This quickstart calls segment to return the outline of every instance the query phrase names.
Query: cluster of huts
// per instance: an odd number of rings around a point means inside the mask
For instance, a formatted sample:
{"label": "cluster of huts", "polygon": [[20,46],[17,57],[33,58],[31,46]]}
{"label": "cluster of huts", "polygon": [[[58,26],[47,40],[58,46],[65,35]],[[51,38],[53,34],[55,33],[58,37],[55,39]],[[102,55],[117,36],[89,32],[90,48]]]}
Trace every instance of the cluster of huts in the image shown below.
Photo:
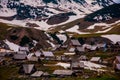
{"label": "cluster of huts", "polygon": [[[34,78],[45,77],[50,77],[51,75],[47,72],[45,72],[37,70],[37,69],[34,64],[24,64],[20,67],[19,72],[20,74],[29,75],[29,76]],[[52,76],[71,76],[75,73],[71,70],[55,70],[54,72],[53,70]]]}
{"label": "cluster of huts", "polygon": [[120,56],[116,56],[114,62],[113,61],[113,66],[116,72],[119,72],[120,70]]}
{"label": "cluster of huts", "polygon": [[[61,76],[66,76],[75,75],[75,71],[80,69],[84,69],[85,66],[83,62],[79,62],[82,61],[89,61],[95,63],[101,64],[102,62],[102,61],[101,57],[93,57],[90,59],[86,58],[88,57],[84,55],[84,53],[89,52],[101,50],[99,51],[108,51],[106,50],[113,51],[120,51],[120,42],[117,42],[117,43],[113,45],[114,44],[98,43],[93,45],[89,44],[85,44],[87,43],[81,45],[81,43],[76,39],[72,39],[68,44],[56,45],[55,47],[48,51],[41,50],[33,51],[35,52],[30,52],[29,48],[27,47],[20,47],[18,52],[15,52],[10,50],[6,50],[2,48],[0,48],[0,65],[4,65],[5,63],[5,56],[11,57],[10,58],[14,61],[31,61],[35,62],[34,61],[38,62],[42,60],[51,61],[68,61],[70,63],[70,67],[69,69],[61,70],[55,70],[52,74],[52,75]],[[32,77],[38,77],[45,76],[49,76],[50,74],[46,72],[41,71],[37,71],[37,70],[34,64],[22,64],[20,68],[19,73],[26,74],[26,75],[28,74]],[[114,65],[114,69],[116,70],[120,70],[120,56],[116,56],[116,58],[113,63]],[[59,51],[63,50],[65,51],[63,55],[57,56],[56,56],[54,52],[57,50]],[[69,57],[74,55],[79,55],[79,57],[75,59],[74,59],[71,57]]]}

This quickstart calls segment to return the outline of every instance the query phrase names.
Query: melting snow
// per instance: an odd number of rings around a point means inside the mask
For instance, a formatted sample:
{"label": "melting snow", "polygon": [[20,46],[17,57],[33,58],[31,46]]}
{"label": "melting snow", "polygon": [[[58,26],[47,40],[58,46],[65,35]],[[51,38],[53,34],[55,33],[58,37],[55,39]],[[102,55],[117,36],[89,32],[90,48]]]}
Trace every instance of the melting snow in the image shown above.
{"label": "melting snow", "polygon": [[[79,62],[83,62],[85,67],[83,68],[88,69],[97,71],[100,70],[102,68],[106,67],[106,66],[94,63],[93,63],[89,61],[81,61]],[[103,70],[102,69],[102,71],[103,71]]]}
{"label": "melting snow", "polygon": [[25,21],[20,20],[22,21],[19,20],[13,20],[11,21],[0,19],[0,22],[2,22],[13,25],[18,25],[24,27],[25,27],[26,24]]}
{"label": "melting snow", "polygon": [[112,34],[114,35],[103,35],[101,36],[109,39],[115,43],[119,41],[120,41],[120,35],[116,35]]}
{"label": "melting snow", "polygon": [[54,44],[48,40],[46,41],[53,47],[55,47],[55,44]]}
{"label": "melting snow", "polygon": [[20,46],[17,45],[8,41],[8,40],[3,41],[9,46],[11,50],[18,51]]}
{"label": "melting snow", "polygon": [[17,14],[16,11],[17,10],[12,10],[7,8],[3,8],[1,9],[0,10],[0,16],[5,17],[9,17],[13,16]]}
{"label": "melting snow", "polygon": [[65,34],[58,34],[56,35],[61,41],[62,39],[63,43],[67,40],[67,38]]}
{"label": "melting snow", "polygon": [[95,24],[88,27],[87,29],[95,29],[96,26],[101,26],[110,27],[108,24],[104,23],[95,23]]}
{"label": "melting snow", "polygon": [[68,63],[64,63],[60,62],[56,64],[56,65],[64,67],[65,69],[70,68],[70,64]]}
{"label": "melting snow", "polygon": [[109,31],[114,27],[110,27],[112,28],[109,28],[105,30],[96,32],[97,33],[104,33]]}
{"label": "melting snow", "polygon": [[74,32],[80,34],[88,34],[90,33],[81,32],[77,29],[79,29],[79,27],[80,26],[76,25],[75,26],[66,30],[66,31],[70,32]]}

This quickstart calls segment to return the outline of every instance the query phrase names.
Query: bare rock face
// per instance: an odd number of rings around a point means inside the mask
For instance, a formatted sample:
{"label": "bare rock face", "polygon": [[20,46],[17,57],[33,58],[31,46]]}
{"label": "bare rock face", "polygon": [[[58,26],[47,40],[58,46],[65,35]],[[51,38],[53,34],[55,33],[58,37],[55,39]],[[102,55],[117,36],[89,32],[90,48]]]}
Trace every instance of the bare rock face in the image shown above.
{"label": "bare rock face", "polygon": [[34,41],[38,42],[37,43],[35,47],[38,49],[42,48],[42,49],[51,47],[52,46],[48,43],[47,43],[46,39],[47,41],[49,39],[45,33],[44,32],[44,31],[39,30],[32,28],[28,28],[16,27],[18,28],[13,28],[10,30],[9,30],[8,34],[7,39],[12,42],[21,46],[24,46],[29,45],[31,47],[35,46],[34,45]]}
{"label": "bare rock face", "polygon": [[76,14],[72,12],[67,12],[69,13],[62,13],[52,16],[48,19],[47,23],[51,25],[57,24],[67,21],[69,18],[69,16],[76,15]]}
{"label": "bare rock face", "polygon": [[26,26],[31,27],[40,27],[40,26],[34,23],[26,23]]}
{"label": "bare rock face", "polygon": [[58,15],[53,16],[48,19],[47,23],[51,25],[56,24],[57,24],[67,21],[69,18],[70,17],[64,14],[60,14]]}

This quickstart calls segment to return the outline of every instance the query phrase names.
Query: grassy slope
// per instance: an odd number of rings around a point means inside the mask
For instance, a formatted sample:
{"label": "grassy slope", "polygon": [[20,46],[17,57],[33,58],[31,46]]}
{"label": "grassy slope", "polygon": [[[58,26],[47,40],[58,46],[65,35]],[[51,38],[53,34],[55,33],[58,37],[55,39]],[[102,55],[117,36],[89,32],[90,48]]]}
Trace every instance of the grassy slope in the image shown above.
{"label": "grassy slope", "polygon": [[0,40],[6,39],[5,38],[8,32],[7,29],[11,27],[11,26],[6,25],[8,24],[0,23]]}
{"label": "grassy slope", "polygon": [[9,66],[0,66],[0,80],[6,80],[12,77],[14,77],[18,75],[18,70],[19,68],[13,65]]}
{"label": "grassy slope", "polygon": [[71,22],[61,25],[57,26],[55,26],[55,28],[50,31],[52,32],[56,32],[60,30],[65,30],[70,28],[74,26],[81,21],[81,17],[80,19],[75,20]]}
{"label": "grassy slope", "polygon": [[74,34],[74,37],[95,37],[103,35],[112,34],[120,34],[120,25],[117,24],[112,26],[113,28],[109,31],[105,33],[94,33],[88,34],[84,34],[78,35],[80,34]]}
{"label": "grassy slope", "polygon": [[[18,69],[15,67],[10,66],[6,67],[0,67],[0,77],[1,79],[0,80],[5,80],[9,78],[14,75],[18,75],[17,74]],[[105,33],[98,33],[86,34],[80,35],[76,34],[73,36],[78,37],[91,37],[100,36],[106,34],[120,34],[120,25],[114,25],[112,30],[109,31]],[[5,24],[1,23],[0,24],[0,40],[3,39],[1,40],[5,39],[6,34],[8,33],[7,29],[11,28],[13,26],[9,26]],[[106,76],[102,76],[101,78],[94,78],[96,77],[88,79],[89,80],[118,80],[113,77],[111,79],[109,75],[104,75]],[[71,27],[75,24],[79,22],[74,22],[76,23],[72,22],[74,23],[66,24],[68,26],[63,28],[66,28]],[[55,69],[51,68],[47,68],[47,67],[43,70],[51,72],[52,71]],[[73,80],[73,79],[73,78],[65,78],[62,80]],[[76,80],[83,80],[85,79],[75,78],[74,79]],[[54,80],[53,78],[52,80]],[[60,27],[59,28],[60,30]],[[40,69],[41,71],[41,68]]]}

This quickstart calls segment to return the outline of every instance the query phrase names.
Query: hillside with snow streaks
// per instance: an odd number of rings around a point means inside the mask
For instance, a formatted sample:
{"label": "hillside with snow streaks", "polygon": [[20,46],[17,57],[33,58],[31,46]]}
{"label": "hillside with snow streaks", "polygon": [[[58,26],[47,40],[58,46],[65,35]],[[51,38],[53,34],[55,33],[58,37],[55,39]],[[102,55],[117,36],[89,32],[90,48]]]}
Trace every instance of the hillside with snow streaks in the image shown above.
{"label": "hillside with snow streaks", "polygon": [[[27,10],[31,12],[29,13],[33,16],[31,17],[35,16],[33,17],[39,16],[35,13],[38,12],[45,13],[46,16],[50,16],[54,13],[55,14],[62,12],[69,12],[71,11],[77,14],[88,14],[92,12],[102,8],[106,6],[110,5],[114,3],[112,0],[101,0],[103,1],[97,0],[67,0],[69,1],[65,0],[33,0],[35,1],[31,0],[9,0],[11,1],[7,0],[1,0],[0,3],[1,7],[1,11],[0,12],[4,12],[5,13],[6,11],[6,15],[8,12],[8,15],[10,10],[8,9],[16,10],[17,13],[18,11],[19,13],[19,9],[21,9],[23,10],[20,10],[20,12],[23,12],[26,7]],[[6,9],[7,10],[2,10],[2,9]],[[28,8],[30,8],[30,10],[29,10]],[[25,8],[24,9],[23,9],[21,8]],[[13,15],[14,17],[14,14]]]}
{"label": "hillside with snow streaks", "polygon": [[[30,26],[26,24],[34,24],[40,26],[38,27],[34,27],[37,29],[44,30],[48,30],[55,27],[56,26],[62,25],[73,21],[78,19],[83,18],[89,14],[96,12],[96,11],[101,9],[107,6],[111,5],[115,3],[114,0],[33,0],[35,1],[31,0],[0,0],[0,22],[2,22],[12,24],[19,25],[25,27],[30,27]],[[54,19],[54,18],[50,21],[50,19],[50,18],[55,17],[56,20],[54,21]],[[57,24],[52,24],[51,22],[53,22]],[[50,25],[49,22],[48,24],[49,20],[50,22]],[[56,21],[58,21],[59,22],[55,22]],[[64,21],[61,21],[62,20]]]}

